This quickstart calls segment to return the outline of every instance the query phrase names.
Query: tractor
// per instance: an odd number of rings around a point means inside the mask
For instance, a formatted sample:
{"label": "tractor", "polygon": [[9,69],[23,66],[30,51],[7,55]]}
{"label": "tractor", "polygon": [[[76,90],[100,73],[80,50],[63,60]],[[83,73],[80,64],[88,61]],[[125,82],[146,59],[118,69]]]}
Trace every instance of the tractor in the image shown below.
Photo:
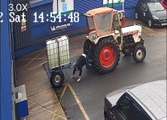
{"label": "tractor", "polygon": [[93,67],[97,69],[100,73],[106,73],[110,72],[114,70],[118,64],[120,59],[120,52],[121,52],[126,56],[131,55],[135,62],[138,63],[143,61],[146,55],[146,50],[144,46],[144,41],[141,37],[142,28],[138,25],[136,25],[125,27],[122,26],[122,21],[124,16],[124,11],[119,11],[112,8],[104,7],[100,7],[102,8],[97,8],[90,10],[89,11],[85,13],[86,18],[89,32],[84,43],[83,51],[87,56],[87,62],[86,66],[89,70]]}

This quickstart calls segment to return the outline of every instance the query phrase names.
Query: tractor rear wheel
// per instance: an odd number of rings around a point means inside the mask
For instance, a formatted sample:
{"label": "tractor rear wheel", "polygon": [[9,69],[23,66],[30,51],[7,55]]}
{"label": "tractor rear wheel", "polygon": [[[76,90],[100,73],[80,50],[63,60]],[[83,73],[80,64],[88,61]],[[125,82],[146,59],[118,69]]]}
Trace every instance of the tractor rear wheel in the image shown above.
{"label": "tractor rear wheel", "polygon": [[101,40],[97,43],[98,44],[94,46],[94,56],[93,54],[94,59],[94,63],[97,70],[101,73],[106,73],[110,72],[114,70],[118,64],[120,57],[119,49],[118,45],[116,41],[110,38],[106,38]]}
{"label": "tractor rear wheel", "polygon": [[86,54],[86,67],[88,70],[92,70],[94,67],[94,63],[92,59],[92,55],[93,51],[92,49],[93,45],[91,41],[87,39],[84,43],[83,49],[83,53]]}
{"label": "tractor rear wheel", "polygon": [[83,53],[87,55],[88,55],[91,45],[92,44],[90,40],[86,39],[88,40],[85,40],[83,48]]}

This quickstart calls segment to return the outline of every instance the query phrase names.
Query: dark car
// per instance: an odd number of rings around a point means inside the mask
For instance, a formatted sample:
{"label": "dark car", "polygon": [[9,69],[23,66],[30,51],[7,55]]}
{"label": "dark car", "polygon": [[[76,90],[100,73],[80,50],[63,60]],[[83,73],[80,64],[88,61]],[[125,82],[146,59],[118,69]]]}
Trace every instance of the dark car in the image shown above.
{"label": "dark car", "polygon": [[167,12],[161,4],[161,3],[156,1],[150,0],[139,0],[139,1],[136,8],[135,15],[135,19],[140,19],[147,23],[149,27],[157,26],[161,27],[159,26],[166,26],[167,24]]}

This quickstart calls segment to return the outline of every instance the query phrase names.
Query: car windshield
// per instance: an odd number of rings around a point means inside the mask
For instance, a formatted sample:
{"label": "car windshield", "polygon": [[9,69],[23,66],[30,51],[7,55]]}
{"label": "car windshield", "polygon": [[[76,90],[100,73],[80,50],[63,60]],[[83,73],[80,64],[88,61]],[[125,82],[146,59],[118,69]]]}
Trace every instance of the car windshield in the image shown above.
{"label": "car windshield", "polygon": [[158,2],[154,3],[147,3],[148,6],[151,12],[163,11],[164,9],[162,5]]}
{"label": "car windshield", "polygon": [[91,17],[87,17],[88,24],[89,28],[89,30],[94,30],[95,29],[94,26],[93,18]]}
{"label": "car windshield", "polygon": [[97,30],[100,35],[101,34],[106,34],[110,33],[111,29],[111,13],[105,13],[107,14],[102,14],[96,15],[95,20],[96,18]]}

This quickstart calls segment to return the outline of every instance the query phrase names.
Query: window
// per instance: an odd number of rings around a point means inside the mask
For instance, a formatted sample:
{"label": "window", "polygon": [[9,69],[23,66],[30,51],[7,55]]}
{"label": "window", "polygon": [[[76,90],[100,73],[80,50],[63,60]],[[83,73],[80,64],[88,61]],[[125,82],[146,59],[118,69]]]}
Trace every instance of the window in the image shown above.
{"label": "window", "polygon": [[154,3],[149,3],[147,4],[151,12],[162,11],[164,10],[163,6],[158,2]]}
{"label": "window", "polygon": [[107,14],[102,14],[96,15],[95,19],[96,17],[96,23],[98,32],[101,34],[106,34],[110,33],[111,29],[110,31],[111,27],[111,15],[113,14],[109,13],[105,13]]}
{"label": "window", "polygon": [[142,120],[140,118],[141,112],[139,108],[127,97],[124,97],[120,102],[118,106],[120,107],[118,107],[120,112],[126,120]]}
{"label": "window", "polygon": [[148,115],[142,114],[141,114],[140,118],[141,116],[141,120],[152,120]]}
{"label": "window", "polygon": [[144,3],[142,6],[142,10],[145,12],[148,11],[147,5]]}
{"label": "window", "polygon": [[88,24],[89,28],[89,30],[94,30],[95,29],[94,26],[93,18],[91,17],[87,17]]}
{"label": "window", "polygon": [[[135,102],[126,92],[120,99],[117,104],[118,108],[117,106],[119,112],[123,118],[125,120],[152,120],[148,115],[137,103],[138,102]],[[122,118],[120,119],[122,120]]]}
{"label": "window", "polygon": [[116,15],[115,13],[114,18],[112,25],[113,30],[118,30],[119,28],[119,19],[117,13]]}

